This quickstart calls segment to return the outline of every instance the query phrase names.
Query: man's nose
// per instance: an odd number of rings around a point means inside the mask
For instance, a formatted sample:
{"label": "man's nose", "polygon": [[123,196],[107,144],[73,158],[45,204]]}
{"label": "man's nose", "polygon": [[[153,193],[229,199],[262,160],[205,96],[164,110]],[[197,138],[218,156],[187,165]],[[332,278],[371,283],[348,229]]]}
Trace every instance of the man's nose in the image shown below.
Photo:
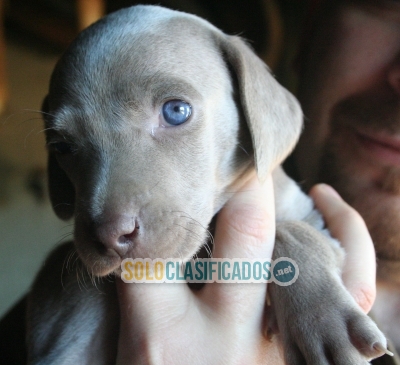
{"label": "man's nose", "polygon": [[393,90],[400,96],[400,60],[397,60],[395,64],[390,67],[388,74],[388,81]]}

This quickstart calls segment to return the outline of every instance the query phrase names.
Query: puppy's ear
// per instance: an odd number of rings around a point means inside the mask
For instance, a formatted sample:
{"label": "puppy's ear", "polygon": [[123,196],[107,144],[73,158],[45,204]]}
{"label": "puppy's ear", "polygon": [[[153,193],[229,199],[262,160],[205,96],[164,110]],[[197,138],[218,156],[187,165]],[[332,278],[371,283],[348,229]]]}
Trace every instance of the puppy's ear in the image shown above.
{"label": "puppy's ear", "polygon": [[301,132],[303,117],[299,103],[293,95],[279,84],[272,75],[267,67],[246,44],[243,40],[235,36],[228,36],[220,39],[222,49],[228,62],[237,78],[242,107],[252,139],[256,169],[260,180],[264,180],[271,171],[284,160],[294,147]]}
{"label": "puppy's ear", "polygon": [[[66,220],[70,219],[73,215],[74,211],[74,200],[75,194],[74,187],[64,171],[59,165],[55,153],[49,152],[48,159],[48,176],[49,194],[53,209],[58,217],[61,219]],[[48,122],[50,118],[49,113],[48,97],[46,97],[42,104],[42,109],[46,131],[52,123]]]}

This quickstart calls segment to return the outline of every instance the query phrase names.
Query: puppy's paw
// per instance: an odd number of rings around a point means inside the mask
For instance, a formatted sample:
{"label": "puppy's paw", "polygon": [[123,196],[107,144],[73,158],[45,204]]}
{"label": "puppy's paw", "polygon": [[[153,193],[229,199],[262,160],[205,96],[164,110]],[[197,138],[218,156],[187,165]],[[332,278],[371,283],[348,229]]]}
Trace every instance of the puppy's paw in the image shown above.
{"label": "puppy's paw", "polygon": [[288,286],[270,285],[271,302],[274,309],[283,344],[287,365],[350,365],[367,364],[372,359],[383,355],[386,351],[387,342],[385,337],[372,320],[362,312],[356,302],[344,286],[340,277],[340,263],[342,258],[340,253],[331,242],[330,238],[308,227],[304,223],[294,222],[287,222],[277,225],[277,232],[275,248],[275,255],[295,258],[299,267],[299,273],[297,281]]}
{"label": "puppy's paw", "polygon": [[278,293],[287,291],[287,287],[274,286],[274,301],[278,296],[280,301],[284,298],[285,305],[277,308],[276,316],[284,344],[285,355],[287,364],[292,365],[302,364],[313,365],[344,365],[367,364],[371,359],[381,356],[386,352],[387,341],[385,337],[372,320],[360,310],[354,300],[342,285],[333,278],[328,287],[330,291],[319,291],[320,295],[311,291],[307,292],[307,288],[301,288],[301,282],[297,288],[294,283],[291,296],[297,295],[293,301],[287,297],[287,293]]}
{"label": "puppy's paw", "polygon": [[356,308],[355,312],[350,314],[347,320],[347,330],[350,341],[359,352],[361,354],[369,360],[379,357],[385,354],[393,356],[393,355],[387,348],[387,339],[370,317],[361,312]]}

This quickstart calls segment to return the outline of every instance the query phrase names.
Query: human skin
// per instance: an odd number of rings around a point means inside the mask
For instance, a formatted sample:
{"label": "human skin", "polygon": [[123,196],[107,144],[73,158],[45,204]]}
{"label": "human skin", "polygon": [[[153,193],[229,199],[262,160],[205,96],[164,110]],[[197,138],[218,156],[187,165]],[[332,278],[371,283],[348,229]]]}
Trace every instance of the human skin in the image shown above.
{"label": "human skin", "polygon": [[[278,337],[274,336],[270,342],[264,335],[266,285],[252,284],[235,285],[231,284],[208,284],[198,292],[191,291],[185,284],[128,284],[118,281],[118,292],[121,311],[121,323],[117,365],[160,364],[256,364],[277,365],[284,364]],[[214,257],[271,257],[273,248],[275,223],[272,186],[270,180],[261,186],[256,178],[253,178],[232,198],[219,214],[216,231]],[[357,212],[346,204],[330,186],[318,185],[310,192],[333,234],[342,242],[347,253],[346,263],[343,278],[345,285],[364,311],[368,312],[373,302],[375,294],[375,260],[373,244],[363,221]],[[363,264],[357,261],[359,257]]]}
{"label": "human skin", "polygon": [[384,329],[400,348],[400,295],[400,159],[400,2],[388,0],[329,1],[320,13],[313,29],[311,40],[300,59],[300,77],[298,95],[306,118],[305,129],[293,156],[301,178],[310,186],[318,182],[324,182],[332,185],[346,201],[359,211],[365,220],[375,245],[378,259],[378,293],[374,314]]}

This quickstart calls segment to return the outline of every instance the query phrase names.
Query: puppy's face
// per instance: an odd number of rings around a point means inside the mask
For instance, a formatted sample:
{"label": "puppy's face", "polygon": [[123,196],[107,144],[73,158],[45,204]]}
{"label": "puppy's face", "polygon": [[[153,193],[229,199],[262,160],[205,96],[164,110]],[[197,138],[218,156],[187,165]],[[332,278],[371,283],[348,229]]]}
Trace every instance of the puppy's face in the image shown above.
{"label": "puppy's face", "polygon": [[226,64],[213,43],[212,30],[183,16],[171,16],[170,12],[154,14],[137,11],[136,17],[112,16],[90,28],[79,37],[59,62],[53,75],[46,110],[47,141],[49,150],[50,189],[55,210],[62,216],[64,211],[72,211],[75,219],[75,244],[80,257],[95,275],[104,275],[118,270],[123,258],[189,258],[200,248],[207,236],[207,227],[212,217],[229,196],[229,186],[247,166],[249,158],[238,145],[239,125],[239,112],[234,100],[232,81]]}

